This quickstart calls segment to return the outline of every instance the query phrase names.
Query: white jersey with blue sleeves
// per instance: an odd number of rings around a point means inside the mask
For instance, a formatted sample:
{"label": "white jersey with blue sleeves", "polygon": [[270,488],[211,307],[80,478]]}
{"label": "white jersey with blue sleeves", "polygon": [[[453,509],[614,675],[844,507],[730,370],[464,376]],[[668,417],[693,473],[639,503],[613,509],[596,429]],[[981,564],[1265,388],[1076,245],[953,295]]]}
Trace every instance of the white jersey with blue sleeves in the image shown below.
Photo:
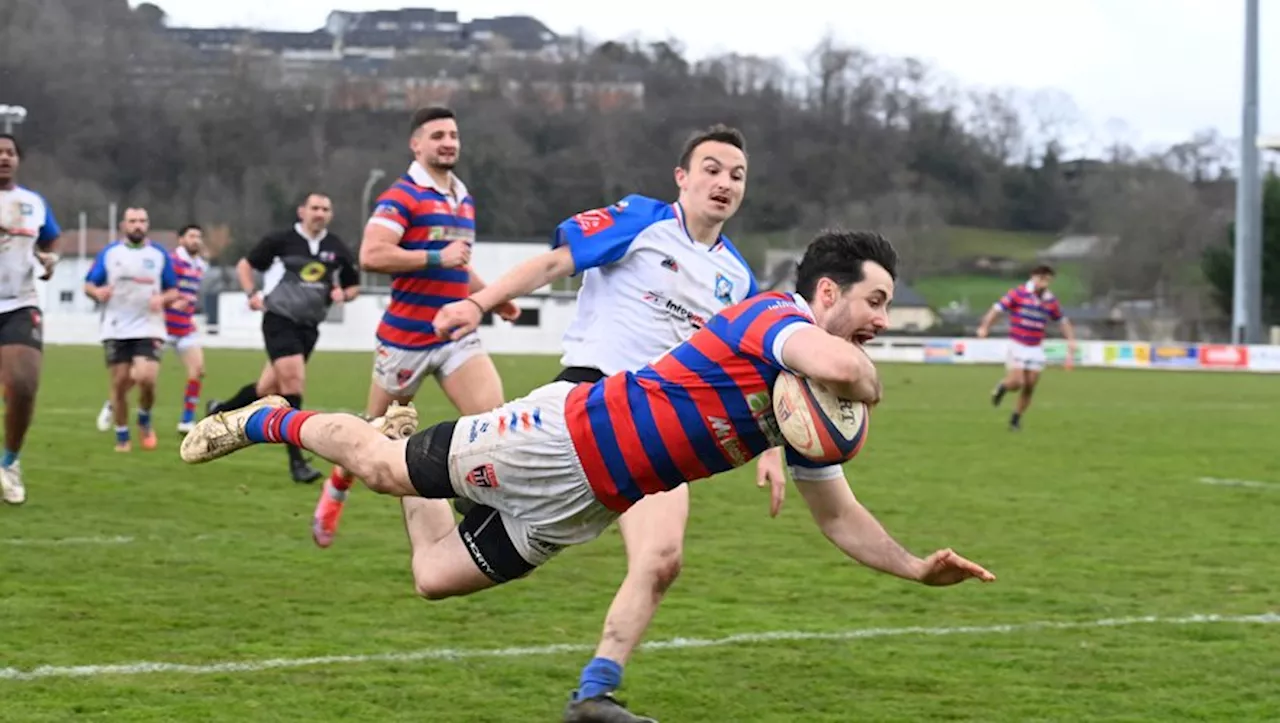
{"label": "white jersey with blue sleeves", "polygon": [[700,243],[689,236],[680,205],[632,194],[612,206],[579,213],[558,226],[552,247],[568,246],[583,284],[578,296],[576,314],[564,336],[563,366],[595,367],[606,374],[638,370],[684,340],[718,312],[759,292],[753,272],[732,243],[724,235],[712,246]]}
{"label": "white jersey with blue sleeves", "polygon": [[39,307],[35,285],[35,270],[39,265],[34,254],[37,249],[46,249],[60,236],[61,231],[48,204],[39,194],[20,186],[0,191],[0,314],[26,307]]}
{"label": "white jersey with blue sleeves", "polygon": [[165,339],[166,333],[163,310],[154,313],[150,308],[150,298],[177,285],[177,275],[170,256],[164,248],[149,239],[138,245],[117,241],[110,244],[98,254],[86,277],[86,282],[99,286],[111,285],[113,292],[101,311],[101,339]]}

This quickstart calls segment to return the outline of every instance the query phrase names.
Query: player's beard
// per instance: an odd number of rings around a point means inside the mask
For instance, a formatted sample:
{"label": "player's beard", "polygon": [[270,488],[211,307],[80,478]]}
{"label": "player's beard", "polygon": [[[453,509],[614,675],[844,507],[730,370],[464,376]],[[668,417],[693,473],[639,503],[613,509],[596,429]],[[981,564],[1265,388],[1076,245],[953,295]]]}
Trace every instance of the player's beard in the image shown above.
{"label": "player's beard", "polygon": [[456,166],[457,162],[457,156],[455,155],[452,159],[446,160],[439,158],[433,159],[428,162],[429,167],[435,170],[448,172],[453,170]]}
{"label": "player's beard", "polygon": [[132,232],[126,233],[126,238],[132,243],[136,245],[142,243],[146,237],[146,233]]}

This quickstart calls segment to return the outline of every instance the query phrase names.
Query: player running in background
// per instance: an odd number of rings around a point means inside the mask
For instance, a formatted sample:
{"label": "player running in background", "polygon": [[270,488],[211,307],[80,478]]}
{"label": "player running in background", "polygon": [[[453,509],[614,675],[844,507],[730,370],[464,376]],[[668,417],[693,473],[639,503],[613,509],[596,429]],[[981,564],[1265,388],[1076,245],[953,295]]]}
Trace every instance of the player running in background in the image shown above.
{"label": "player running in background", "polygon": [[[182,458],[190,463],[207,461],[262,442],[297,444],[354,471],[374,492],[426,498],[407,515],[415,590],[429,600],[466,595],[523,577],[567,546],[591,541],[641,499],[742,465],[770,448],[785,445],[772,411],[771,390],[784,369],[821,382],[842,397],[878,404],[881,389],[874,366],[860,346],[888,326],[888,308],[893,296],[896,253],[884,237],[869,233],[826,233],[814,239],[798,269],[796,294],[763,293],[716,314],[690,338],[638,372],[619,372],[591,385],[556,381],[493,411],[437,424],[400,441],[387,440],[383,430],[355,416],[293,410],[278,396],[202,420],[183,442]],[[798,487],[824,535],[848,556],[869,567],[907,579],[935,585],[954,584],[973,577],[989,581],[994,575],[947,549],[922,559],[901,548],[854,496],[840,465],[817,465],[786,446],[785,453]],[[644,722],[605,692],[565,712],[567,721]],[[445,499],[462,496],[478,505],[457,525]],[[416,417],[413,408],[395,408],[393,416]]]}
{"label": "player running in background", "polygon": [[[204,358],[194,319],[200,287],[209,263],[202,257],[203,233],[200,225],[188,224],[178,231],[178,245],[170,255],[177,276],[179,296],[165,311],[167,345],[173,346],[188,372],[182,412],[176,431],[185,434],[194,424],[204,371]],[[108,431],[112,424],[111,400],[107,399],[99,415],[97,425],[100,431]]]}
{"label": "player running in background", "polygon": [[1058,300],[1048,289],[1055,275],[1051,266],[1041,265],[1032,269],[1029,281],[1009,290],[984,316],[977,331],[978,338],[987,338],[992,323],[1001,311],[1008,313],[1010,318],[1010,338],[1005,376],[992,391],[992,404],[998,406],[1007,392],[1021,391],[1010,421],[1010,430],[1019,430],[1022,416],[1029,406],[1040,375],[1045,367],[1046,356],[1042,345],[1049,320],[1058,321],[1069,346],[1065,364],[1068,370],[1073,363],[1076,347],[1074,331],[1070,321],[1064,316]]}
{"label": "player running in background", "polygon": [[179,293],[176,274],[169,253],[161,246],[148,238],[149,216],[144,208],[125,209],[122,225],[126,239],[113,242],[100,251],[86,276],[84,290],[101,305],[101,331],[112,394],[112,411],[116,434],[116,452],[131,451],[127,395],[135,383],[139,389],[137,423],[143,449],[155,449],[157,442],[151,419],[160,352],[165,338],[164,308],[177,300]]}
{"label": "player running in background", "polygon": [[[675,204],[632,194],[611,207],[585,211],[560,224],[552,241],[553,250],[522,263],[468,299],[445,306],[435,319],[436,329],[456,339],[475,331],[485,310],[577,273],[584,276],[574,317],[564,337],[563,369],[554,381],[595,382],[608,375],[638,370],[697,331],[716,313],[758,292],[753,271],[721,230],[744,200],[748,168],[745,139],[739,131],[719,124],[692,135],[681,149],[673,175],[680,193]],[[680,573],[689,506],[689,488],[680,485],[669,492],[646,497],[621,516],[619,527],[627,554],[628,572],[610,607],[596,654],[584,669],[574,699],[588,700],[618,688],[623,668],[653,618],[663,598]],[[757,481],[774,483],[774,515],[786,485],[780,457],[775,450],[760,459]]]}
{"label": "player running in background", "polygon": [[0,382],[3,386],[5,403],[3,456],[0,460],[0,496],[8,504],[23,504],[26,496],[19,455],[33,416],[42,363],[42,316],[34,283],[36,266],[41,266],[41,279],[49,279],[58,258],[54,248],[61,231],[50,207],[40,195],[19,185],[17,180],[22,154],[17,138],[9,134],[0,134]]}
{"label": "player running in background", "polygon": [[[392,275],[390,301],[377,329],[374,363],[366,410],[367,418],[381,417],[392,403],[411,403],[426,377],[433,377],[460,415],[474,414],[500,406],[504,400],[502,380],[477,336],[452,341],[437,335],[432,323],[440,307],[484,288],[484,283],[468,266],[476,234],[474,201],[464,184],[453,172],[462,147],[455,113],[444,107],[427,107],[414,112],[410,124],[409,146],[414,158],[408,170],[381,195],[366,226],[359,254],[362,269]],[[331,545],[353,477],[336,466],[324,486],[313,517],[313,539],[321,548]],[[509,321],[518,317],[521,309],[512,302],[494,305],[495,312]]]}
{"label": "player running in background", "polygon": [[[208,413],[240,407],[265,394],[280,394],[297,408],[301,408],[306,375],[306,365],[319,338],[319,326],[327,316],[332,304],[354,300],[359,292],[359,275],[354,256],[345,243],[328,229],[333,213],[331,199],[325,194],[313,192],[307,194],[297,208],[298,221],[290,228],[266,235],[236,264],[237,278],[247,296],[250,309],[262,312],[262,329],[264,346],[268,359],[258,379],[245,385],[228,401],[209,400]],[[296,447],[288,447],[291,478],[297,483],[310,483],[322,477],[321,473],[310,466]],[[254,270],[263,274],[263,289],[257,289]]]}

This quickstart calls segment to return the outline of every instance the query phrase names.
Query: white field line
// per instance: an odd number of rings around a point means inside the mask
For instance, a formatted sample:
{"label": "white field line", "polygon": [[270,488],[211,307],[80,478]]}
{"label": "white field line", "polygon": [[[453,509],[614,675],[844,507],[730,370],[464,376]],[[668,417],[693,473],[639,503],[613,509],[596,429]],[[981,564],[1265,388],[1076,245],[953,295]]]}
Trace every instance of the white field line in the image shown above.
{"label": "white field line", "polygon": [[129,544],[135,541],[135,537],[125,536],[90,536],[88,537],[47,538],[0,538],[0,545],[13,546],[38,546],[42,547],[80,545],[118,545]]}
{"label": "white field line", "polygon": [[[0,538],[0,546],[56,547],[63,546],[104,546],[125,545],[142,542],[161,543],[173,545],[172,539],[154,535],[141,537],[117,535],[115,536],[91,536],[56,538]],[[200,534],[184,539],[191,542],[202,542],[216,540],[220,536],[216,534]]]}
{"label": "white field line", "polygon": [[[65,678],[164,673],[195,675],[231,673],[250,673],[278,669],[371,663],[400,663],[441,660],[521,658],[591,652],[595,646],[582,644],[554,644],[541,646],[482,649],[437,648],[406,652],[273,659],[192,664],[149,662],[71,666],[40,666],[32,669],[0,668],[0,680],[27,681],[50,678]],[[782,631],[740,634],[711,639],[677,638],[643,644],[645,650],[681,650],[778,642],[847,641],[906,636],[992,635],[1047,630],[1068,630],[1146,625],[1229,624],[1280,624],[1280,612],[1249,615],[1227,615],[1201,614],[1178,617],[1149,616],[1078,621],[1047,621],[985,626],[866,628],[835,632]]]}
{"label": "white field line", "polygon": [[1237,479],[1206,477],[1200,477],[1197,481],[1203,484],[1219,486],[1240,487],[1259,489],[1277,490],[1280,491],[1280,483]]}

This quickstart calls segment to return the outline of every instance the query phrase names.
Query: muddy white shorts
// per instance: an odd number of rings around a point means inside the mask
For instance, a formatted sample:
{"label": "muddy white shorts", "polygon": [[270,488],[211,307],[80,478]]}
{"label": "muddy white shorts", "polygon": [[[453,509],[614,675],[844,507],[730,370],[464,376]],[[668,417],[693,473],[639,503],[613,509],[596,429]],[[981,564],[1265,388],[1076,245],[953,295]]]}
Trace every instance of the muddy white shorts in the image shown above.
{"label": "muddy white shorts", "polygon": [[1044,369],[1046,362],[1046,355],[1042,346],[1030,346],[1011,341],[1008,348],[1006,367],[1010,369],[1016,369],[1034,371],[1040,371]]}
{"label": "muddy white shorts", "polygon": [[471,334],[459,340],[420,350],[403,349],[386,345],[379,342],[376,347],[372,378],[375,383],[389,394],[396,397],[413,397],[427,376],[432,375],[439,381],[450,375],[475,356],[485,353],[479,335]]}
{"label": "muddy white shorts", "polygon": [[449,451],[450,480],[457,495],[497,510],[518,553],[531,564],[540,565],[566,546],[588,542],[599,536],[618,516],[595,499],[565,424],[565,399],[576,384],[555,381],[493,411],[458,419]]}

